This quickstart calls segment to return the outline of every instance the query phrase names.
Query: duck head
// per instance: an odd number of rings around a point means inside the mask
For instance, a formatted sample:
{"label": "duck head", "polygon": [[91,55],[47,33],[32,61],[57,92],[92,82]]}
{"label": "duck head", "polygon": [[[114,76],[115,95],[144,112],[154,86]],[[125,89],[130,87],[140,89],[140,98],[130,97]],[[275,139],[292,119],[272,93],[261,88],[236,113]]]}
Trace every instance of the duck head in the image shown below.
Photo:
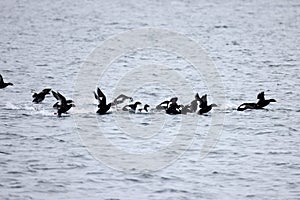
{"label": "duck head", "polygon": [[264,92],[262,92],[257,95],[257,99],[263,100],[264,98]]}
{"label": "duck head", "polygon": [[143,104],[141,102],[137,101],[138,102],[135,102],[134,106],[135,104],[135,106]]}
{"label": "duck head", "polygon": [[144,110],[148,112],[148,108],[151,107],[147,104],[145,104],[144,109]]}

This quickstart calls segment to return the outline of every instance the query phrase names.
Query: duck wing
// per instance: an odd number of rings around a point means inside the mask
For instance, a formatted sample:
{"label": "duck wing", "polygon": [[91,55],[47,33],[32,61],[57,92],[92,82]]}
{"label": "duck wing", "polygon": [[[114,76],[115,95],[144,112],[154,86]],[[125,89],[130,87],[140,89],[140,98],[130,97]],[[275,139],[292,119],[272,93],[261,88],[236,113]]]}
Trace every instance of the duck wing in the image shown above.
{"label": "duck wing", "polygon": [[103,96],[101,101],[101,105],[102,103],[105,107],[106,103],[106,97],[102,92]]}
{"label": "duck wing", "polygon": [[103,99],[101,99],[101,104],[106,105],[106,97],[102,91],[101,91],[99,87],[97,90],[98,97]]}
{"label": "duck wing", "polygon": [[168,105],[170,101],[168,100],[165,101],[159,104],[161,106],[166,106],[167,108],[167,104]]}
{"label": "duck wing", "polygon": [[115,103],[113,104],[118,104],[123,103],[126,99],[130,99],[132,101],[133,100],[132,97],[127,96],[123,94],[120,94],[119,96],[115,98],[113,102]]}
{"label": "duck wing", "polygon": [[58,92],[57,93],[62,105],[67,104],[66,98],[61,94]]}
{"label": "duck wing", "polygon": [[128,105],[129,108],[133,110],[136,110],[137,104],[135,103],[136,104],[132,104]]}
{"label": "duck wing", "polygon": [[0,84],[3,84],[4,82],[2,75],[0,73]]}
{"label": "duck wing", "polygon": [[[197,111],[198,103],[197,104],[198,100],[193,100],[190,105],[190,109],[192,112],[196,112]],[[199,99],[200,101],[200,96]]]}
{"label": "duck wing", "polygon": [[55,91],[52,91],[53,96],[58,100],[60,100],[59,96],[58,95]]}
{"label": "duck wing", "polygon": [[167,108],[170,101],[168,100],[165,101],[156,106],[156,109],[160,109],[158,110],[162,109],[166,109]]}
{"label": "duck wing", "polygon": [[49,88],[45,88],[47,89],[43,89],[42,92],[45,94],[50,94],[51,89]]}
{"label": "duck wing", "polygon": [[196,101],[201,101],[201,99],[198,93],[196,93],[195,98]]}
{"label": "duck wing", "polygon": [[99,100],[98,101],[98,107],[99,107],[101,103],[101,99],[100,98],[95,91],[94,93],[93,91],[95,99]]}
{"label": "duck wing", "polygon": [[104,97],[105,97],[104,93],[99,89],[101,88],[97,88],[97,94],[99,98]]}
{"label": "duck wing", "polygon": [[98,106],[103,103],[104,104],[106,105],[106,97],[102,91],[101,92],[100,88],[97,88],[97,92],[94,92],[95,99],[97,99],[99,103],[99,105]]}
{"label": "duck wing", "polygon": [[136,110],[138,105],[142,105],[141,104],[140,102],[135,102],[134,104],[130,104],[126,106],[123,107],[124,112],[125,111],[129,109],[130,110],[131,110],[135,111]]}
{"label": "duck wing", "polygon": [[61,102],[61,107],[65,106],[66,104],[67,106],[67,101],[65,97],[63,95],[58,92],[56,92],[52,91],[53,96],[58,100]]}
{"label": "duck wing", "polygon": [[130,109],[129,105],[127,105],[123,107],[122,110],[125,111],[129,111]]}
{"label": "duck wing", "polygon": [[207,106],[207,94],[203,95],[200,99],[200,108],[208,107]]}
{"label": "duck wing", "polygon": [[257,99],[264,100],[265,99],[264,96],[264,92],[262,92],[257,95]]}
{"label": "duck wing", "polygon": [[99,96],[95,93],[97,92],[93,92],[94,94],[95,99],[100,100]]}
{"label": "duck wing", "polygon": [[239,111],[243,111],[247,109],[253,109],[257,108],[257,104],[255,103],[244,103],[240,105],[237,109]]}

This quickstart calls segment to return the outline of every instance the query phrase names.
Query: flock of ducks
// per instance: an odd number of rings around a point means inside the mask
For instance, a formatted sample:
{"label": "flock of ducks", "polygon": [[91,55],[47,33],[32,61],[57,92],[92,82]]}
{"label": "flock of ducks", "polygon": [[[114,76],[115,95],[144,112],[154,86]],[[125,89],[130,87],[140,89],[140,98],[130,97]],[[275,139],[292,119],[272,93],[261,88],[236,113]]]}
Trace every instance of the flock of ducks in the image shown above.
{"label": "flock of ducks", "polygon": [[[150,113],[150,106],[147,104],[143,105],[142,103],[138,101],[132,104],[134,98],[121,94],[111,102],[107,103],[106,97],[99,87],[96,91],[94,94],[95,98],[98,102],[98,110],[95,112],[100,115],[108,114],[113,107],[117,108],[115,109],[121,108],[122,111],[127,111],[131,113]],[[155,110],[164,110],[168,114],[172,115],[192,113],[196,113],[200,115],[207,113],[212,110],[212,108],[218,106],[215,104],[208,104],[206,94],[200,97],[197,92],[194,99],[187,105],[181,105],[177,104],[178,98],[174,97],[169,100],[164,101],[155,107]],[[54,91],[49,88],[47,88],[38,93],[33,93],[32,98],[34,103],[41,103],[45,99],[46,95],[50,95],[50,91],[57,101],[53,106],[57,111],[56,115],[60,118],[62,114],[66,114],[73,107],[75,107],[74,101],[70,99],[66,99],[61,93]],[[260,92],[257,96],[258,101],[255,103],[244,103],[240,105],[237,109],[239,111],[243,111],[249,109],[262,109],[266,106],[272,102],[276,102],[276,99],[265,99],[264,92]],[[0,75],[0,89],[6,88],[8,86],[12,86],[12,83],[5,83],[1,74]],[[127,100],[132,103],[121,106]]]}
{"label": "flock of ducks", "polygon": [[[57,111],[57,116],[61,117],[62,114],[67,112],[68,111],[73,107],[75,107],[73,100],[67,100],[61,93],[53,91],[52,89],[48,88],[44,89],[41,92],[37,93],[33,93],[32,98],[34,99],[31,101],[37,104],[40,103],[45,99],[46,95],[49,95],[51,91],[52,93],[52,94],[55,98],[57,101],[53,106]],[[3,89],[7,87],[8,86],[13,86],[13,84],[8,82],[9,83],[4,82],[4,80],[1,74],[0,75],[0,89]]]}
{"label": "flock of ducks", "polygon": [[[186,105],[177,105],[178,98],[174,97],[169,100],[164,101],[155,107],[156,110],[165,110],[166,113],[172,115],[181,114],[194,113],[203,114],[208,112],[216,105],[212,104],[208,105],[207,102],[207,96],[206,94],[200,97],[198,93],[195,95],[195,99],[190,104]],[[98,101],[98,108],[97,113],[101,115],[108,113],[112,106],[116,106],[123,103],[127,98],[131,102],[133,102],[132,96],[131,98],[123,94],[119,95],[113,102],[109,103],[106,102],[106,97],[99,87],[94,94],[95,97]],[[126,106],[121,107],[121,111],[128,111],[131,113],[150,113],[150,106],[147,104],[143,105],[141,102],[137,101],[137,102],[125,105]]]}
{"label": "flock of ducks", "polygon": [[37,93],[33,93],[32,98],[33,96],[33,98],[32,102],[37,103],[37,104],[42,102],[45,99],[46,95],[49,95],[51,90],[53,96],[55,97],[57,101],[53,106],[53,108],[57,109],[57,113],[56,113],[60,118],[61,116],[61,114],[66,113],[73,107],[75,107],[73,100],[67,100],[63,95],[58,92],[56,92],[49,88],[45,88],[47,89],[43,89],[41,92]]}

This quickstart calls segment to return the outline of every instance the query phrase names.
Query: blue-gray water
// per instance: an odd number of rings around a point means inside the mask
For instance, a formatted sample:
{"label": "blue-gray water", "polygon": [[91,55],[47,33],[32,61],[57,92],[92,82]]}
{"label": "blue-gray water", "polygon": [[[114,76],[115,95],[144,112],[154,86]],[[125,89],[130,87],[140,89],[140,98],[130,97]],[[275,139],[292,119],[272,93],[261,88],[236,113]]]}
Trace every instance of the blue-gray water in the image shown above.
{"label": "blue-gray water", "polygon": [[[1,0],[0,5],[0,72],[6,81],[14,82],[14,86],[0,91],[0,199],[7,199],[257,199],[300,199],[300,155],[299,151],[300,83],[299,66],[300,4],[297,0],[285,1],[139,1],[98,1],[94,0],[78,1],[31,1]],[[51,106],[56,101],[50,96],[40,105],[32,105],[31,90],[39,90],[48,87],[58,90],[70,98],[74,97],[74,84],[81,65],[88,56],[102,41],[124,31],[142,27],[164,28],[182,33],[196,41],[209,55],[218,69],[226,92],[227,104],[212,112],[225,112],[225,121],[221,136],[214,149],[203,159],[199,159],[201,146],[206,136],[212,115],[202,116],[186,116],[199,121],[194,143],[179,159],[165,168],[154,172],[130,173],[117,171],[94,159],[83,145],[75,129],[72,110],[69,117],[57,118]],[[107,80],[101,86],[111,101],[113,92],[110,84],[124,74],[120,68],[130,64],[130,57],[142,62],[151,60],[167,62],[168,58],[152,51],[155,56],[139,53],[118,60],[112,68],[115,80]],[[275,98],[278,102],[268,106],[266,110],[239,112],[233,109],[241,103],[255,101],[257,93],[264,90],[268,98]],[[112,115],[97,117],[110,138],[123,148],[133,152],[142,151],[108,126]],[[140,98],[152,106],[168,97],[168,90],[150,91],[149,88],[140,88]],[[195,92],[203,94],[209,92],[198,76],[190,79]],[[183,75],[182,62],[171,57],[169,61]],[[94,112],[83,112],[78,117],[95,117]],[[146,143],[142,148],[151,149],[151,144]],[[139,90],[132,80],[132,87]],[[166,116],[175,121],[179,119]]]}

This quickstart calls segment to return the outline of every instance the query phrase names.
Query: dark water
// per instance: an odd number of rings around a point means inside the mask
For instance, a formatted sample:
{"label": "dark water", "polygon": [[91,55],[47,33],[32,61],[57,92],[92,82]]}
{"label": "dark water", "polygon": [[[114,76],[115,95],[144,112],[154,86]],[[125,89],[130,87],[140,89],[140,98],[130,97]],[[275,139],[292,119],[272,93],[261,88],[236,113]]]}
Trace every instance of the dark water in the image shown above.
{"label": "dark water", "polygon": [[[14,86],[0,91],[0,199],[7,199],[266,199],[300,199],[300,157],[299,150],[300,84],[299,65],[300,3],[296,1],[197,1],[67,1],[15,1],[1,0],[0,5],[0,45],[1,49],[0,72],[6,81],[14,82]],[[189,121],[198,120],[196,130],[187,128],[186,135],[194,134],[193,143],[180,158],[159,171],[118,171],[96,160],[84,146],[75,128],[74,116],[85,119],[94,118],[95,105],[91,104],[71,110],[67,117],[57,118],[51,106],[56,101],[49,95],[42,104],[32,105],[30,92],[48,87],[58,90],[70,98],[76,98],[75,87],[77,78],[80,74],[80,67],[92,51],[104,40],[124,31],[143,27],[165,28],[186,35],[198,43],[209,55],[217,68],[225,88],[226,102],[206,116],[188,115]],[[188,63],[182,59],[164,52],[147,50],[122,57],[117,60],[99,83],[110,101],[114,93],[112,85],[135,66],[152,63],[168,63],[189,80],[192,88],[201,94],[208,93],[209,101],[213,101],[209,90],[200,77],[188,74]],[[162,113],[153,113],[155,123],[162,117],[167,120],[164,138],[157,136],[141,142],[130,140],[130,135],[122,135],[116,127],[111,125],[113,114],[97,118],[108,139],[121,149],[133,153],[141,153],[151,151],[159,151],[174,139],[181,117],[166,116]],[[152,106],[170,97],[169,89],[156,90],[154,84],[143,87],[136,86],[136,79],[126,83],[127,93]],[[208,135],[208,131],[214,113],[225,113],[225,121],[220,138],[216,137],[218,143],[204,159],[200,156],[201,148]],[[277,103],[270,105],[264,110],[237,112],[234,108],[243,102],[255,101],[257,93],[264,90],[267,97],[276,99]],[[123,118],[133,121],[143,128],[149,126],[148,116],[139,116],[120,114]],[[99,125],[90,123],[85,131],[89,131]],[[90,88],[91,99],[94,88]],[[116,159],[123,159],[118,154]]]}

